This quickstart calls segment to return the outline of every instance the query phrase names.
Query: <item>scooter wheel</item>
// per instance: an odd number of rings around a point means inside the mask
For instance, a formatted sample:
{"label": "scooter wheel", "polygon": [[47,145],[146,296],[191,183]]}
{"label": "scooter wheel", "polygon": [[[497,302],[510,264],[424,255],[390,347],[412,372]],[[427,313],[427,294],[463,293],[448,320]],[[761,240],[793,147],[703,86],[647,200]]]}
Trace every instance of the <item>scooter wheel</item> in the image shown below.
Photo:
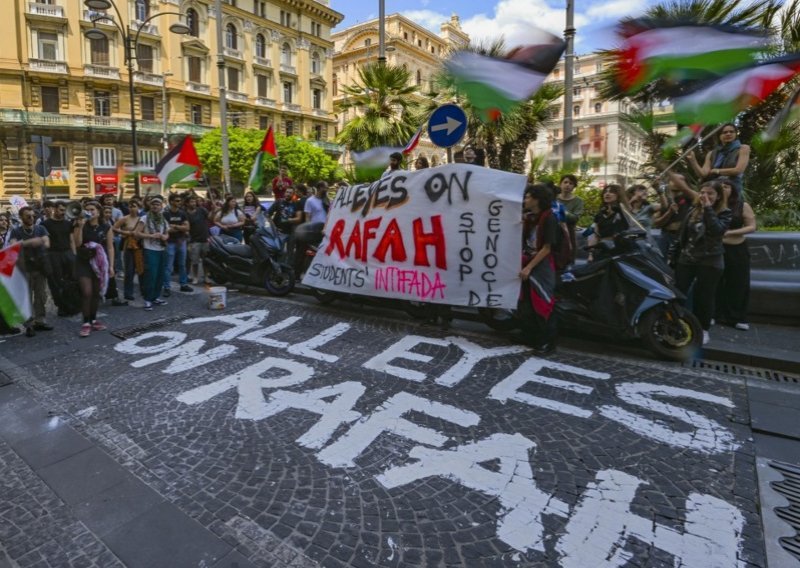
{"label": "scooter wheel", "polygon": [[279,270],[270,271],[266,278],[265,285],[266,290],[271,294],[275,296],[284,296],[290,293],[293,289],[295,285],[295,277],[293,269],[287,265],[281,264]]}
{"label": "scooter wheel", "polygon": [[492,329],[503,332],[512,331],[522,326],[520,320],[517,318],[514,310],[510,310],[493,308],[479,308],[478,311],[482,321]]}
{"label": "scooter wheel", "polygon": [[311,288],[312,294],[319,303],[323,305],[329,305],[336,301],[337,296],[336,292],[321,289],[317,288]]}
{"label": "scooter wheel", "polygon": [[696,316],[681,306],[674,306],[671,310],[662,306],[654,308],[645,313],[640,320],[638,327],[639,335],[646,347],[661,358],[676,361],[684,361],[691,358],[700,351],[702,344],[702,328]]}

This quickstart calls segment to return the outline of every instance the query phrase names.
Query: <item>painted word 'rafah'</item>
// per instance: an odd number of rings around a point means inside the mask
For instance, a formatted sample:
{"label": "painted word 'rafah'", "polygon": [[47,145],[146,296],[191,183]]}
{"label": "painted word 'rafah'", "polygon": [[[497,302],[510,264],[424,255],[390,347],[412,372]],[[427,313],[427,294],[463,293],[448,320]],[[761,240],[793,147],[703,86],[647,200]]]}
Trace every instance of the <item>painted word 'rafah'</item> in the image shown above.
{"label": "painted word 'rafah'", "polygon": [[[483,439],[442,450],[449,438],[439,431],[415,423],[404,417],[410,413],[423,413],[461,427],[475,427],[481,420],[476,413],[404,392],[396,394],[364,416],[355,406],[367,389],[360,382],[350,381],[305,391],[283,390],[305,384],[315,376],[314,367],[290,358],[268,356],[224,378],[183,392],[176,399],[188,405],[199,405],[231,390],[238,394],[236,418],[252,420],[266,419],[293,408],[319,415],[318,421],[295,442],[316,452],[317,459],[332,467],[353,467],[357,458],[380,436],[388,432],[420,443],[408,453],[415,462],[389,468],[376,478],[387,489],[436,475],[497,498],[502,508],[497,526],[498,537],[518,550],[544,551],[543,514],[570,518],[556,547],[564,567],[621,567],[632,558],[624,546],[631,537],[671,553],[685,565],[721,567],[741,566],[737,554],[744,518],[732,505],[711,496],[693,493],[687,498],[685,529],[679,530],[636,515],[630,508],[642,480],[616,470],[600,470],[572,512],[565,503],[536,487],[532,467],[535,443],[520,434],[493,434]],[[664,422],[652,420],[620,406],[608,405],[596,409],[599,414],[650,439],[704,453],[728,452],[738,447],[731,432],[707,417],[660,400],[685,398],[732,407],[731,400],[691,390],[640,382],[617,384],[616,395],[630,406],[661,414],[688,425],[688,431],[674,431]],[[499,403],[529,405],[585,419],[595,412],[581,406],[529,394],[522,389],[530,382],[587,396],[594,390],[589,381],[607,381],[611,375],[531,357],[489,390],[488,398]],[[480,361],[526,351],[521,346],[482,347],[461,337],[429,338],[410,334],[363,363],[362,367],[413,382],[429,380],[425,372],[396,365],[402,359],[426,364],[434,358],[412,350],[421,344],[461,349],[461,358],[433,382],[450,388],[465,380]],[[289,345],[270,336],[298,322],[300,317],[291,317],[262,328],[267,309],[243,313],[186,320],[183,324],[218,323],[232,326],[215,336],[219,341],[242,340],[281,349],[294,356],[332,363],[339,357],[319,349],[347,332],[350,324],[338,323],[305,341]],[[187,334],[174,331],[149,332],[117,344],[116,351],[145,357],[130,364],[136,368],[167,361],[165,373],[178,373],[222,359],[237,351],[235,345],[225,344],[203,351],[204,340],[186,341]],[[574,381],[553,378],[552,371],[574,377]],[[334,441],[333,437],[342,426],[350,427]],[[499,467],[490,469],[481,464],[499,461]]]}

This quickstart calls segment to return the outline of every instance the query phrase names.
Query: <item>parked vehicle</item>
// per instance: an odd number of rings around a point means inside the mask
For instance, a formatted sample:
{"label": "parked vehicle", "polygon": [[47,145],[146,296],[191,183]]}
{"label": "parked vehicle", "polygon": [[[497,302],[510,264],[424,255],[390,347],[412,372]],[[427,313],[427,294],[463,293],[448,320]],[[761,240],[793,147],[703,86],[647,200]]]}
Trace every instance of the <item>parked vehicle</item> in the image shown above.
{"label": "parked vehicle", "polygon": [[270,223],[266,222],[256,231],[251,239],[251,245],[241,244],[236,239],[222,235],[209,237],[209,250],[204,262],[204,268],[214,281],[220,284],[230,281],[242,284],[262,287],[275,296],[285,296],[293,290],[295,285],[295,274],[290,264],[284,262],[284,254],[287,236],[282,234]]}
{"label": "parked vehicle", "polygon": [[[560,328],[575,329],[609,337],[623,337],[640,339],[648,349],[663,358],[682,361],[698,352],[702,342],[702,329],[696,317],[683,307],[684,295],[675,287],[673,274],[653,244],[648,242],[645,231],[634,229],[623,233],[613,241],[602,241],[591,248],[596,260],[562,273],[557,289],[556,313]],[[484,322],[497,330],[509,330],[519,326],[518,315],[513,311],[480,309]]]}

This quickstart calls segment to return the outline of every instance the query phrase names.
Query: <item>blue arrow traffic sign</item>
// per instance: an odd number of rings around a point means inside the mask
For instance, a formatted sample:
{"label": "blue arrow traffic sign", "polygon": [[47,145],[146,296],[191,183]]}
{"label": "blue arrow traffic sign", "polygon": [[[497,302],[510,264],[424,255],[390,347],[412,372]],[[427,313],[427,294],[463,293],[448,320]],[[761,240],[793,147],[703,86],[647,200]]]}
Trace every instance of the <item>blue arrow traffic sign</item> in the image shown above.
{"label": "blue arrow traffic sign", "polygon": [[467,117],[464,111],[458,106],[454,104],[446,104],[437,108],[431,115],[428,122],[428,134],[432,143],[440,147],[447,148],[455,145],[461,140],[466,132],[467,126]]}

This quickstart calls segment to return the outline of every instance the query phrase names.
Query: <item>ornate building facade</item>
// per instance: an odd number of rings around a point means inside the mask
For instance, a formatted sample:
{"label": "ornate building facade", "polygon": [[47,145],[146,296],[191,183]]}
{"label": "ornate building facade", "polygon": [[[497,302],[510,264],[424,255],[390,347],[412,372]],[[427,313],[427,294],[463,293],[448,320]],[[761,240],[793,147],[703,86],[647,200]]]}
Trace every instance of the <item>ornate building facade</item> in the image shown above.
{"label": "ornate building facade", "polygon": [[[36,196],[43,194],[71,199],[106,192],[131,193],[133,186],[132,174],[125,175],[125,165],[132,163],[130,106],[136,110],[140,164],[154,166],[168,145],[188,134],[199,135],[220,124],[216,29],[220,16],[214,11],[214,0],[116,0],[123,21],[117,23],[139,38],[135,49],[134,98],[130,100],[124,42],[116,26],[107,21],[92,21],[101,15],[119,19],[113,8],[104,13],[88,10],[80,0],[7,0],[7,18],[0,19],[0,200],[7,201],[11,195]],[[323,0],[225,0],[222,17],[229,125],[265,129],[272,123],[279,132],[316,140],[319,145],[332,151],[335,126],[332,95],[333,45],[331,30],[344,18]],[[35,136],[51,137],[50,175],[44,179],[34,172],[37,160]],[[190,28],[187,35],[176,35],[167,30],[179,20]],[[83,34],[94,26],[106,32],[107,39],[89,39]],[[151,176],[141,175],[142,190],[157,181]],[[180,16],[167,15],[142,23],[158,12],[180,12]]]}
{"label": "ornate building facade", "polygon": [[[412,79],[424,94],[429,91],[431,78],[451,51],[466,46],[469,42],[469,37],[461,28],[459,18],[455,13],[448,21],[441,23],[439,35],[400,14],[391,14],[386,17],[385,29],[386,37],[386,60],[389,65],[404,66],[409,70]],[[331,38],[334,44],[332,96],[338,122],[337,131],[352,117],[353,109],[341,110],[338,105],[346,98],[340,87],[344,85],[352,85],[358,83],[358,70],[368,63],[377,61],[379,38],[378,20],[375,19],[346,28],[333,34]],[[445,161],[446,152],[430,143],[425,134],[411,159],[421,155],[427,157],[433,166]]]}

